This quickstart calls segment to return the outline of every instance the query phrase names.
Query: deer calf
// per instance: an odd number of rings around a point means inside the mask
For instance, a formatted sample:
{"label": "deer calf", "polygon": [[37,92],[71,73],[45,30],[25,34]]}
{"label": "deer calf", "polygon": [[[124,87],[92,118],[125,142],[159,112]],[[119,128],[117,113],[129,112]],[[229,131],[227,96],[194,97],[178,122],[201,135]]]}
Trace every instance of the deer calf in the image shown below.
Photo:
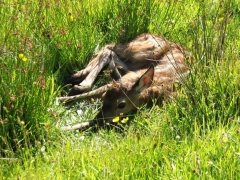
{"label": "deer calf", "polygon": [[[152,34],[142,34],[128,44],[112,44],[104,46],[99,52],[95,54],[86,68],[78,72],[70,77],[67,81],[75,86],[69,91],[68,96],[59,98],[60,101],[73,101],[81,99],[102,98],[103,105],[101,110],[94,120],[86,122],[69,127],[63,127],[63,130],[84,129],[95,125],[102,126],[106,124],[112,124],[115,116],[124,117],[131,111],[137,110],[141,106],[145,104],[151,107],[153,104],[153,99],[156,104],[161,105],[163,101],[166,97],[171,97],[175,93],[175,89],[174,85],[181,82],[189,73],[189,69],[185,62],[187,52],[184,48],[177,44],[169,41],[159,36]],[[101,71],[107,68],[114,81],[95,90],[87,92],[86,91],[90,89]]]}

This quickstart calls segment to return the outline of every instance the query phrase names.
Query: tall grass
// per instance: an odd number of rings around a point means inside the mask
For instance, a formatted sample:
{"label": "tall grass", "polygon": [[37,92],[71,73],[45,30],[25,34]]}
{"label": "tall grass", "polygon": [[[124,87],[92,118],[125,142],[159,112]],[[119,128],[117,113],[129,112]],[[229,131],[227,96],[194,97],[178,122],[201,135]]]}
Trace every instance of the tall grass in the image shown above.
{"label": "tall grass", "polygon": [[[230,1],[226,3],[219,3],[218,6],[210,6],[210,13],[206,13],[208,3],[200,5],[196,19],[197,23],[193,25],[193,27],[189,33],[193,39],[192,51],[197,61],[192,66],[192,72],[187,83],[184,88],[185,89],[184,93],[180,95],[180,99],[177,103],[177,113],[181,118],[180,122],[184,124],[185,127],[191,127],[194,122],[198,123],[203,129],[213,127],[224,124],[231,123],[233,119],[237,119],[239,116],[239,102],[240,104],[239,95],[239,91],[240,87],[238,82],[239,62],[238,58],[236,59],[235,53],[239,53],[237,50],[239,34],[235,30],[237,24],[239,24],[239,18],[234,12],[238,11],[236,10],[237,4]],[[235,47],[231,46],[236,43]]]}
{"label": "tall grass", "polygon": [[[238,1],[166,1],[144,0],[91,0],[75,1],[51,0],[37,1],[0,1],[1,20],[0,39],[0,89],[2,93],[0,99],[0,152],[1,156],[9,159],[0,158],[0,176],[4,179],[27,179],[31,178],[38,179],[151,179],[193,179],[197,178],[206,179],[238,179],[239,175],[240,153],[239,142],[240,67],[239,58],[240,40],[239,29],[240,21],[239,17],[240,5]],[[61,132],[56,129],[56,123],[78,117],[74,110],[55,105],[55,98],[60,95],[66,94],[66,90],[62,87],[65,77],[84,67],[95,52],[104,45],[111,42],[126,42],[143,32],[152,32],[163,36],[170,40],[183,45],[191,51],[193,57],[189,62],[191,73],[188,79],[179,89],[178,97],[160,108],[156,106],[149,110],[144,107],[133,117],[133,121],[127,125],[121,132],[102,130],[95,134],[88,131],[84,132]],[[86,118],[90,118],[97,111],[92,108],[87,108],[80,104],[80,108],[84,109]]]}
{"label": "tall grass", "polygon": [[[147,18],[141,18],[141,21],[137,21],[141,8],[143,8],[148,18],[151,7],[151,1],[141,1],[137,1],[130,6],[130,1],[123,1],[120,3],[114,1],[107,3],[103,1],[86,1],[82,2],[74,1],[70,2],[58,1],[30,1],[14,2],[2,2],[1,9],[1,21],[3,25],[1,40],[1,91],[3,95],[1,99],[1,120],[3,129],[1,136],[2,152],[12,152],[28,146],[36,146],[35,142],[43,139],[44,134],[42,125],[51,118],[51,114],[47,113],[47,109],[51,107],[57,88],[55,82],[59,83],[63,81],[66,76],[86,64],[86,59],[91,57],[95,50],[107,42],[118,39],[127,40],[142,32],[146,32],[149,22]],[[147,2],[149,6],[142,6]],[[134,25],[129,23],[134,21]],[[96,9],[96,5],[100,7]],[[25,137],[27,133],[29,137]]]}

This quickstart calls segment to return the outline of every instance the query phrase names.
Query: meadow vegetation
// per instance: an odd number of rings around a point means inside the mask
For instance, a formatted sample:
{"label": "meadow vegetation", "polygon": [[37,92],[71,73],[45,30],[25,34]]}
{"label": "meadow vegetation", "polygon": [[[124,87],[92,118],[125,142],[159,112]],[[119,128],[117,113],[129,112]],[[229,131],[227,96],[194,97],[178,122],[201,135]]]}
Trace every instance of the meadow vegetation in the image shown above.
{"label": "meadow vegetation", "polygon": [[[240,2],[233,0],[222,1],[218,0],[212,1],[184,0],[179,1],[169,0],[83,0],[79,1],[47,0],[40,1],[32,0],[24,1],[0,0],[0,93],[0,179],[138,179],[240,179],[240,31]],[[58,128],[64,125],[92,119],[101,105],[100,101],[90,102],[81,102],[73,106],[65,107],[56,101],[56,97],[65,95],[69,87],[64,86],[64,79],[86,65],[96,51],[106,44],[113,42],[126,42],[144,32],[155,33],[184,46],[191,51],[193,58],[189,65],[191,69],[191,73],[189,77],[179,89],[178,97],[160,107],[155,106],[150,109],[142,107],[138,113],[130,116],[131,121],[125,125],[123,129],[114,129],[110,130],[102,129],[97,132],[87,131],[62,132]],[[99,80],[97,84],[104,83],[107,76]]]}

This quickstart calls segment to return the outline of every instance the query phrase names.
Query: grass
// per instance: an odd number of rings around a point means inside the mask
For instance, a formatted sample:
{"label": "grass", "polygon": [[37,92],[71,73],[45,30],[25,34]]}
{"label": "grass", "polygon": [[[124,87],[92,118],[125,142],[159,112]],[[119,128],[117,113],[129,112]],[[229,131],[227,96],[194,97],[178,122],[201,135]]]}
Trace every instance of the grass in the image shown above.
{"label": "grass", "polygon": [[[0,98],[0,166],[2,170],[0,174],[1,179],[105,179],[240,179],[240,148],[239,144],[240,125],[240,93],[240,63],[239,59],[240,39],[239,31],[240,19],[240,3],[236,1],[213,1],[201,2],[192,0],[188,1],[122,0],[108,1],[96,0],[92,1],[88,0],[78,1],[47,0],[39,2],[34,0],[17,2],[9,0],[0,2],[1,21],[0,38],[0,90],[3,94]],[[88,103],[84,102],[68,109],[56,104],[55,97],[66,94],[66,88],[62,85],[65,77],[82,68],[88,63],[95,51],[105,44],[112,42],[125,42],[144,32],[152,32],[163,36],[170,40],[186,46],[192,53],[194,59],[190,62],[191,72],[190,77],[179,90],[179,96],[170,103],[165,103],[163,107],[154,107],[150,109],[142,108],[121,131],[117,130],[100,130],[97,134],[90,131],[80,132],[62,132],[57,128],[62,125],[93,118],[99,107],[99,101]],[[76,113],[81,108],[81,113]]]}

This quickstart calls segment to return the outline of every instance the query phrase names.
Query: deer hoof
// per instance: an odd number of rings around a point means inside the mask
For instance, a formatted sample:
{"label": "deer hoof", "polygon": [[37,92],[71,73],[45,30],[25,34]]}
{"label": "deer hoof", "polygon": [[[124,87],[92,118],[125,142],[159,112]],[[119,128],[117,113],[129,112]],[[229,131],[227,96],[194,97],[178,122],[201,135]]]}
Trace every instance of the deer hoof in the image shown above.
{"label": "deer hoof", "polygon": [[80,86],[76,85],[70,89],[67,95],[68,96],[72,96],[80,94],[86,89]]}
{"label": "deer hoof", "polygon": [[64,84],[72,84],[72,80],[73,81],[71,76],[70,76],[66,78]]}

